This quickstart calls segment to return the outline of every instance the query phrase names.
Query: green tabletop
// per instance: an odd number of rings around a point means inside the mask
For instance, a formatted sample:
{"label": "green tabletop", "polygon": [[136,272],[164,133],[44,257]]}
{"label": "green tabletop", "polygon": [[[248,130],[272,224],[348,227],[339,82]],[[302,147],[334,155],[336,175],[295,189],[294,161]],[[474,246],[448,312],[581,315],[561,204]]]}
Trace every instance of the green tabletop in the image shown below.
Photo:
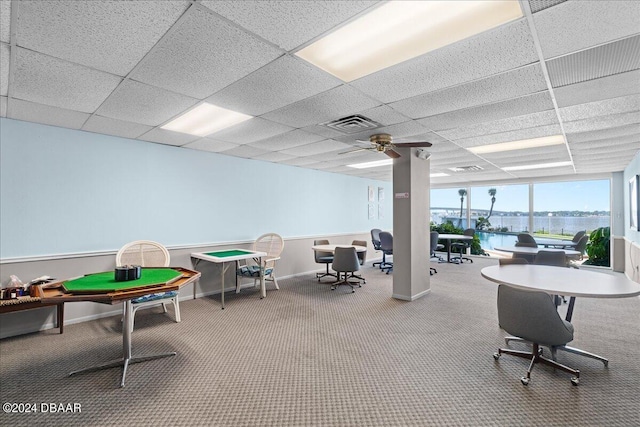
{"label": "green tabletop", "polygon": [[120,282],[116,282],[114,277],[115,275],[114,271],[93,274],[64,282],[63,286],[66,291],[72,293],[105,293],[132,289],[169,283],[181,277],[182,273],[179,271],[167,268],[142,268],[141,279]]}
{"label": "green tabletop", "polygon": [[234,250],[225,250],[210,252],[205,253],[205,255],[212,256],[220,258],[230,257],[249,254],[253,254],[253,252],[244,250],[236,249],[232,249]]}

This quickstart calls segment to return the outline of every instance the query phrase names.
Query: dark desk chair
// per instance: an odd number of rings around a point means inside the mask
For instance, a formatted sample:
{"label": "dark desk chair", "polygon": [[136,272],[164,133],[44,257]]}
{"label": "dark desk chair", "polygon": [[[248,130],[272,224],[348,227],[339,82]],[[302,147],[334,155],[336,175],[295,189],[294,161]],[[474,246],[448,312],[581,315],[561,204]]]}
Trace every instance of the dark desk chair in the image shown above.
{"label": "dark desk chair", "polygon": [[573,268],[578,268],[578,263],[574,264],[570,261],[579,261],[583,259],[584,253],[586,249],[586,246],[589,240],[589,236],[583,235],[578,242],[574,248],[568,248],[580,252],[580,255],[575,255],[567,256],[570,262],[569,265],[575,267]]}
{"label": "dark desk chair", "polygon": [[[364,266],[364,265],[366,261],[366,251],[362,252],[357,252],[357,255],[360,266]],[[362,240],[353,240],[352,245],[356,246],[360,246],[367,247],[367,242]],[[354,273],[353,273],[349,276],[359,279],[360,281],[361,279],[363,284],[366,284],[366,279],[363,277]]]}
{"label": "dark desk chair", "polygon": [[531,247],[536,248],[538,247],[537,243],[534,238],[530,234],[526,233],[519,233],[517,236],[517,241],[515,244],[516,247]]}
{"label": "dark desk chair", "polygon": [[355,292],[355,286],[361,287],[360,281],[354,282],[349,280],[350,276],[349,274],[353,275],[354,272],[359,271],[360,265],[357,255],[356,249],[353,247],[336,247],[334,254],[334,260],[332,264],[332,269],[338,273],[338,280],[332,284],[331,290],[335,290],[339,285],[347,285],[351,287],[352,293]]}
{"label": "dark desk chair", "polygon": [[[336,275],[329,272],[329,264],[333,263],[334,256],[332,252],[314,251],[315,262],[321,264],[326,264],[326,273],[316,273],[316,277],[319,282],[321,278],[327,276],[337,277]],[[314,246],[319,245],[328,245],[330,240],[322,239],[314,240]]]}
{"label": "dark desk chair", "polygon": [[379,237],[380,235],[380,244],[381,242],[380,248],[383,253],[383,263],[379,266],[383,271],[386,270],[387,275],[393,268],[393,262],[386,262],[386,255],[393,255],[393,237],[391,233],[387,232],[380,232]]}
{"label": "dark desk chair", "polygon": [[[371,229],[370,233],[371,233],[372,244],[374,248],[376,251],[381,250],[380,247],[380,239],[379,235],[382,230],[378,229]],[[383,258],[381,262],[375,262],[371,265],[376,266],[380,266],[382,269],[381,265],[385,263],[385,255],[383,252]]]}
{"label": "dark desk chair", "polygon": [[571,379],[572,384],[577,386],[579,382],[579,371],[542,356],[540,345],[552,347],[563,346],[573,340],[574,329],[571,323],[561,318],[556,309],[552,296],[544,292],[536,291],[522,290],[501,284],[498,288],[498,315],[500,327],[510,334],[514,335],[532,343],[532,351],[521,351],[501,348],[493,355],[496,361],[503,353],[531,360],[526,376],[521,378],[522,385],[529,385],[531,372],[536,363],[542,363],[575,375]]}
{"label": "dark desk chair", "polygon": [[[430,231],[430,261],[435,259],[439,262],[445,262],[445,260],[440,256],[436,254],[436,251],[444,248],[444,245],[438,243],[438,239],[439,233],[436,231]],[[430,275],[437,273],[436,269],[430,266]]]}
{"label": "dark desk chair", "polygon": [[529,264],[528,260],[524,258],[516,257],[512,257],[514,258],[501,258],[498,260],[500,266],[506,265],[521,264]]}
{"label": "dark desk chair", "polygon": [[[451,243],[451,248],[452,252],[456,252],[456,248],[459,253],[459,257],[453,257],[452,260],[453,261],[460,264],[465,260],[473,264],[473,260],[467,257],[462,256],[466,251],[472,244],[472,240],[464,240],[459,242]],[[475,236],[475,229],[469,228],[464,230],[463,234],[467,236]]]}

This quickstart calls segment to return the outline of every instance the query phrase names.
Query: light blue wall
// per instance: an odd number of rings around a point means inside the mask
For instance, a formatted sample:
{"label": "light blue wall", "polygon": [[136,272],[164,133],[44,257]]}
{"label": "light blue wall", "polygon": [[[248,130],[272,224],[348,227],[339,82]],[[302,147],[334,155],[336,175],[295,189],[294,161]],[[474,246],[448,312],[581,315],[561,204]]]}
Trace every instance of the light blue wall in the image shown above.
{"label": "light blue wall", "polygon": [[629,184],[629,180],[636,175],[640,175],[640,150],[625,169],[623,182],[624,188],[624,236],[629,240],[640,244],[640,232],[630,229],[630,207]]}
{"label": "light blue wall", "polygon": [[[391,183],[238,158],[212,153],[0,118],[0,259],[84,252],[116,250],[128,241],[140,239],[157,240],[168,246],[197,244],[254,239],[265,232],[276,232],[286,237],[362,232],[375,228],[390,229],[392,224]],[[385,187],[384,220],[368,219],[367,187],[371,185]]]}

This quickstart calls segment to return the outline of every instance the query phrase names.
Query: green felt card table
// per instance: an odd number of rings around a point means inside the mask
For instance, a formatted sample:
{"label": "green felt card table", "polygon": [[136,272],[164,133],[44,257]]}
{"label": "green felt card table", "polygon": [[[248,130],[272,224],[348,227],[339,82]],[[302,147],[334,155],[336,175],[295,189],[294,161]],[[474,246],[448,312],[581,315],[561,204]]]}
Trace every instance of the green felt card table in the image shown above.
{"label": "green felt card table", "polygon": [[[221,308],[225,309],[224,296],[225,282],[224,277],[226,272],[230,266],[241,260],[254,259],[259,266],[261,266],[260,276],[261,298],[266,298],[266,287],[264,277],[264,267],[262,261],[262,257],[268,256],[266,252],[255,251],[243,249],[229,249],[207,252],[191,253],[193,268],[197,268],[199,261],[206,261],[221,264]],[[194,284],[194,300],[196,296],[196,287]]]}
{"label": "green felt card table", "polygon": [[124,388],[127,369],[130,364],[177,355],[175,352],[136,356],[132,355],[131,337],[133,320],[132,311],[132,299],[152,293],[175,291],[179,290],[182,286],[195,282],[200,276],[199,272],[179,267],[167,268],[142,268],[141,278],[136,280],[121,282],[114,281],[114,271],[92,274],[60,282],[57,282],[36,286],[36,295],[43,303],[52,304],[87,301],[109,304],[124,303],[125,307],[122,329],[123,339],[123,352],[122,357],[99,365],[71,372],[70,375],[122,366],[123,368],[120,386]]}

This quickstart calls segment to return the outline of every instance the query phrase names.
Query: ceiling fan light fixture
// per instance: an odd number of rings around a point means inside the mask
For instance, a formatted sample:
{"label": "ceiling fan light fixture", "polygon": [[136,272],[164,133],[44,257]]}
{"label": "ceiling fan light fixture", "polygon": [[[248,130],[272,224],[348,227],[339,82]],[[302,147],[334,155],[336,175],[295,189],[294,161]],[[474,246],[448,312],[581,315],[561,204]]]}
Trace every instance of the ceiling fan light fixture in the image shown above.
{"label": "ceiling fan light fixture", "polygon": [[543,137],[523,140],[500,143],[471,147],[467,149],[475,154],[483,154],[508,151],[557,145],[565,144],[564,136],[560,135],[553,135],[551,136]]}
{"label": "ceiling fan light fixture", "polygon": [[507,171],[517,171],[526,170],[539,169],[569,166],[573,165],[571,161],[564,161],[562,162],[545,163],[539,164],[534,164],[514,166],[504,167],[503,166],[502,170]]}
{"label": "ceiling fan light fixture", "polygon": [[362,77],[467,38],[523,16],[519,1],[475,1],[391,1],[341,27],[297,52],[296,55],[346,82],[352,81]]}
{"label": "ceiling fan light fixture", "polygon": [[203,137],[219,131],[252,118],[251,116],[230,110],[207,103],[203,103],[181,115],[161,127],[161,128],[174,131]]}
{"label": "ceiling fan light fixture", "polygon": [[393,159],[389,158],[390,159],[387,159],[362,163],[353,164],[347,165],[349,167],[359,169],[363,169],[376,167],[392,165],[393,163]]}

